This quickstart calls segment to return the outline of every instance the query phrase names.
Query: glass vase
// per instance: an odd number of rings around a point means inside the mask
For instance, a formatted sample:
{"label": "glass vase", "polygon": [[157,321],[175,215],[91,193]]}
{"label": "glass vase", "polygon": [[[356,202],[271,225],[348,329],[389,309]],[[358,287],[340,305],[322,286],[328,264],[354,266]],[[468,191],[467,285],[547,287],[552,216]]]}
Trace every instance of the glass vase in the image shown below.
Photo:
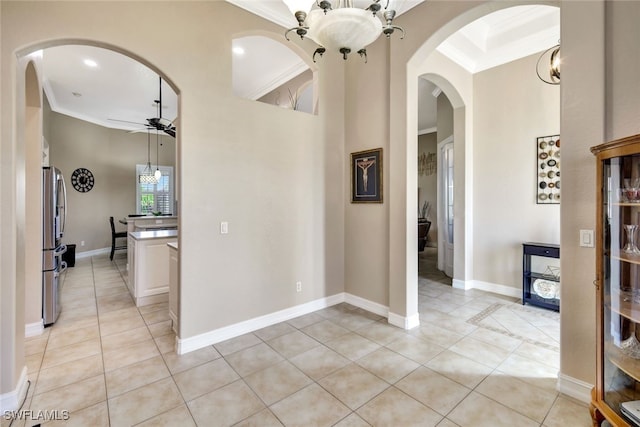
{"label": "glass vase", "polygon": [[625,224],[624,227],[626,235],[626,243],[622,251],[628,254],[639,255],[640,251],[636,245],[635,242],[636,239],[637,225],[631,225]]}

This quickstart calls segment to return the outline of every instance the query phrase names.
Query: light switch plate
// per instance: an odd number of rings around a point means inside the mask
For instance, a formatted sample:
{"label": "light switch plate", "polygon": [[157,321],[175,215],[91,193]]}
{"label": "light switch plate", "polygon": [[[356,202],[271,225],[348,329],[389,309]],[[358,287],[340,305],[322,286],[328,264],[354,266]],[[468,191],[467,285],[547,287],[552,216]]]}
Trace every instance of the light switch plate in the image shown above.
{"label": "light switch plate", "polygon": [[228,222],[224,221],[220,223],[220,233],[223,234],[228,234]]}
{"label": "light switch plate", "polygon": [[594,231],[592,230],[580,230],[580,246],[583,247],[594,247]]}

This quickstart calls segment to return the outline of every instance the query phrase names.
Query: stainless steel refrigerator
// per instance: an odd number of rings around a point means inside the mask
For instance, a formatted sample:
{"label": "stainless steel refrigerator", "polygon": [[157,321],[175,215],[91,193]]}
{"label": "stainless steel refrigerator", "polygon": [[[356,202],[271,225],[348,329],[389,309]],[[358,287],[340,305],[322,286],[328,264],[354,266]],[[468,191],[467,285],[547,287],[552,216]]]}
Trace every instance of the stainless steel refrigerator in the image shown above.
{"label": "stainless steel refrigerator", "polygon": [[60,276],[67,268],[67,263],[61,259],[67,248],[62,242],[66,220],[66,189],[62,173],[55,167],[43,167],[43,309],[42,314],[45,327],[52,324],[57,320],[60,310]]}

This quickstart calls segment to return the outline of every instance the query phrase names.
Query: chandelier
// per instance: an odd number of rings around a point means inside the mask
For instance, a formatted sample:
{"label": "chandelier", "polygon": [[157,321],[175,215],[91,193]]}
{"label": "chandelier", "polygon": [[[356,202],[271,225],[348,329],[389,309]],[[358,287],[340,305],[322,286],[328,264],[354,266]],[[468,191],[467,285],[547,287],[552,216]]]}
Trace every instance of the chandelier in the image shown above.
{"label": "chandelier", "polygon": [[[328,50],[340,52],[346,61],[348,53],[356,52],[367,61],[366,46],[372,43],[383,33],[388,39],[395,30],[402,31],[401,40],[406,32],[400,27],[393,25],[393,20],[396,14],[395,10],[388,9],[389,0],[387,0],[383,14],[383,21],[378,15],[382,7],[379,0],[375,0],[365,9],[353,7],[353,0],[334,0],[336,7],[334,8],[329,0],[283,0],[298,21],[298,26],[288,29],[285,33],[285,38],[289,40],[289,33],[294,32],[302,39],[306,37],[315,42],[318,46],[313,55],[314,63],[317,55],[321,56]],[[310,10],[315,2],[317,8]]]}
{"label": "chandelier", "polygon": [[[536,64],[536,72],[539,78],[544,82],[551,85],[560,85],[560,43],[546,50],[539,58]],[[541,63],[548,65],[543,65],[541,70]]]}

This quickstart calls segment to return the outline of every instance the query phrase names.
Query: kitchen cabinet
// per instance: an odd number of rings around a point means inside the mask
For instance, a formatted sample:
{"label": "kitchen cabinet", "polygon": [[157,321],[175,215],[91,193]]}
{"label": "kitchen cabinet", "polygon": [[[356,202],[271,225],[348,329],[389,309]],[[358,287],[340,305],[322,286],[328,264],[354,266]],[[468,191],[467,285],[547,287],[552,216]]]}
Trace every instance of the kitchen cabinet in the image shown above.
{"label": "kitchen cabinet", "polygon": [[596,278],[594,282],[596,291],[597,343],[596,355],[597,365],[596,385],[592,391],[591,412],[594,426],[601,425],[605,419],[613,426],[640,425],[640,420],[633,422],[633,414],[640,406],[640,295],[640,251],[638,247],[638,230],[640,226],[640,134],[596,146],[590,150],[597,156],[596,243]]}
{"label": "kitchen cabinet", "polygon": [[137,307],[162,302],[169,302],[169,282],[170,278],[169,265],[170,254],[167,244],[177,242],[177,230],[158,230],[156,231],[146,231],[130,232],[128,236],[128,261],[129,269],[127,277],[127,285]]}
{"label": "kitchen cabinet", "polygon": [[172,329],[178,336],[179,306],[179,287],[178,260],[179,254],[177,242],[175,243],[168,243],[169,251],[169,313],[172,323]]}

